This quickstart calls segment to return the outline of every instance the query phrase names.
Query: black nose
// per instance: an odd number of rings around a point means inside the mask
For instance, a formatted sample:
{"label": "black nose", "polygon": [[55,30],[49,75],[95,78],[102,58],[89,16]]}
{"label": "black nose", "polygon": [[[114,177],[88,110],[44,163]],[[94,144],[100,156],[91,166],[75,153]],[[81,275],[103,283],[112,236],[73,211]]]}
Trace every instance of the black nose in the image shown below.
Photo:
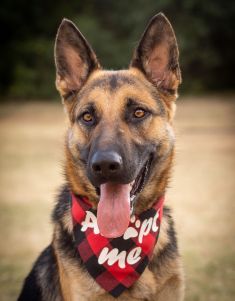
{"label": "black nose", "polygon": [[117,152],[113,151],[99,151],[95,152],[91,160],[91,170],[94,176],[96,177],[105,178],[106,180],[110,180],[114,179],[119,175],[123,168],[123,163],[122,158]]}

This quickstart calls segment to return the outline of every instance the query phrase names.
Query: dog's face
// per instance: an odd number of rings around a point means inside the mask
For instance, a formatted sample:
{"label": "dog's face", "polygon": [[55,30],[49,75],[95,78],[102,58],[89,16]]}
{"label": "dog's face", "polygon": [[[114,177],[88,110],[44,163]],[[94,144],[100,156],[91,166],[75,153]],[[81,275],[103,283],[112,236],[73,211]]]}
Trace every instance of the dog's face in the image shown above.
{"label": "dog's face", "polygon": [[62,97],[70,122],[66,143],[66,152],[67,156],[66,173],[69,182],[75,192],[88,197],[94,204],[98,204],[98,222],[102,235],[109,237],[116,237],[122,235],[128,225],[132,205],[137,211],[150,205],[164,192],[173,154],[174,144],[174,137],[172,127],[172,120],[174,113],[174,103],[177,93],[177,88],[181,80],[178,59],[178,49],[174,33],[169,21],[161,13],[152,19],[135,51],[129,70],[111,71],[102,70],[92,49],[73,23],[67,20],[63,20],[58,32],[55,49],[55,56],[57,71],[56,85]]}

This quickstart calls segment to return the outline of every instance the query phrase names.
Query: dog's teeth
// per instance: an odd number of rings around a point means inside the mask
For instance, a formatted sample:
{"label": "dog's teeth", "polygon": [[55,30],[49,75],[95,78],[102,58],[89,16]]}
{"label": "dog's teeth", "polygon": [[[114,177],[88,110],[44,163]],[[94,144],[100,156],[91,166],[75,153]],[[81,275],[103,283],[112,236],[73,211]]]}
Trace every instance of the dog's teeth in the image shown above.
{"label": "dog's teeth", "polygon": [[135,182],[135,180],[131,182],[130,185],[132,188]]}
{"label": "dog's teeth", "polygon": [[135,197],[135,195],[132,195],[130,199],[132,203],[134,201]]}

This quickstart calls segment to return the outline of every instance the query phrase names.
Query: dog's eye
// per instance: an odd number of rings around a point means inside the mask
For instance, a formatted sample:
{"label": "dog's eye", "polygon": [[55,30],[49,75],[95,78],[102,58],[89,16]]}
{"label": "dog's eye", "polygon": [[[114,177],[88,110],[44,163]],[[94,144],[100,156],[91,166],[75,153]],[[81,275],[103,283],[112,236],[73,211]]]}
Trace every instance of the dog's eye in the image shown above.
{"label": "dog's eye", "polygon": [[142,109],[136,109],[134,112],[134,117],[137,118],[142,118],[146,115],[146,111]]}
{"label": "dog's eye", "polygon": [[94,118],[90,113],[86,112],[82,115],[83,122],[84,121],[87,123],[92,123],[94,119]]}

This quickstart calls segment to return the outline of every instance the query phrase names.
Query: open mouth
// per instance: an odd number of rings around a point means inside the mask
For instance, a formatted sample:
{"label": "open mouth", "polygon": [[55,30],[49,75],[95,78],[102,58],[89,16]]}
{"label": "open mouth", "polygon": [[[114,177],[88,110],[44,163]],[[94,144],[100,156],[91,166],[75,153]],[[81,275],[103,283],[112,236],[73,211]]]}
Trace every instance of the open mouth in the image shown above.
{"label": "open mouth", "polygon": [[[138,175],[135,180],[128,184],[132,187],[131,188],[130,194],[132,202],[134,202],[133,201],[137,195],[138,194],[142,191],[147,181],[152,161],[152,154],[141,169]],[[95,187],[96,189],[97,194],[100,195],[100,187]]]}
{"label": "open mouth", "polygon": [[123,184],[111,182],[107,182],[101,185],[98,191],[100,195],[100,197],[97,209],[97,221],[100,232],[103,236],[110,238],[120,237],[124,234],[129,225],[130,219],[131,214],[132,214],[136,198],[136,197],[143,189],[150,173],[150,168],[152,160],[152,157],[149,158],[141,169],[138,175],[135,180],[128,184]]}
{"label": "open mouth", "polygon": [[143,189],[145,185],[148,178],[149,173],[151,164],[152,162],[152,157],[151,155],[140,171],[137,177],[132,183],[132,188],[130,193],[132,201],[132,203],[136,196],[136,195],[140,193]]}

